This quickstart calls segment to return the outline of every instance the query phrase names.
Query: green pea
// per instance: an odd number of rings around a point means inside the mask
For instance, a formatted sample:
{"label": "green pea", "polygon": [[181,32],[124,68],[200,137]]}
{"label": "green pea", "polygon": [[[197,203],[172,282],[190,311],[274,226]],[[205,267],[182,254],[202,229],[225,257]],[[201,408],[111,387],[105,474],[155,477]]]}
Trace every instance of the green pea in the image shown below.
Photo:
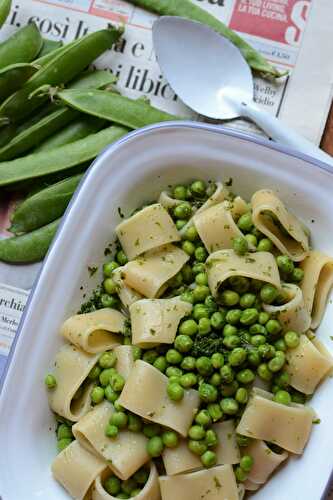
{"label": "green pea", "polygon": [[60,424],[57,430],[57,438],[58,440],[65,439],[69,439],[67,438],[73,439],[73,434],[71,428],[69,427],[65,424]]}
{"label": "green pea", "polygon": [[232,290],[226,290],[222,292],[221,297],[222,304],[228,307],[232,307],[238,304],[240,299],[239,294],[236,292]]}
{"label": "green pea", "polygon": [[256,349],[252,349],[248,354],[248,358],[247,359],[250,365],[254,366],[258,366],[259,365],[261,361],[261,357],[259,353]]}
{"label": "green pea", "polygon": [[113,352],[105,352],[100,356],[99,361],[98,361],[101,368],[105,369],[109,368],[113,368],[116,364],[117,360],[116,354]]}
{"label": "green pea", "polygon": [[46,387],[50,390],[55,389],[57,385],[57,383],[56,379],[53,374],[48,374],[45,378],[44,382],[45,382]]}
{"label": "green pea", "polygon": [[170,431],[170,430],[162,433],[162,440],[165,447],[170,448],[175,448],[177,447],[179,443],[179,439],[178,434],[174,431]]}
{"label": "green pea", "polygon": [[163,373],[164,373],[168,365],[166,360],[164,356],[160,356],[154,361],[153,365],[154,367]]}
{"label": "green pea", "polygon": [[59,440],[58,440],[57,444],[57,448],[59,452],[63,451],[64,449],[72,443],[73,439],[71,438],[63,438]]}
{"label": "green pea", "polygon": [[304,278],[304,273],[303,269],[299,268],[294,268],[293,272],[292,273],[291,280],[296,283],[300,283]]}
{"label": "green pea", "polygon": [[186,230],[185,235],[185,239],[190,240],[188,241],[195,242],[198,238],[198,233],[195,227],[196,226],[191,226]]}
{"label": "green pea", "polygon": [[181,299],[182,300],[191,304],[195,303],[194,302],[193,294],[192,291],[188,290],[186,290],[186,291],[182,293],[180,297]]}
{"label": "green pea", "polygon": [[198,330],[198,326],[196,322],[192,319],[189,319],[184,321],[180,324],[179,329],[180,334],[185,335],[191,336],[196,334]]}
{"label": "green pea", "polygon": [[212,362],[211,362],[210,358],[209,358],[205,356],[200,356],[196,361],[196,368],[199,373],[204,376],[207,376],[211,374],[213,370]]}
{"label": "green pea", "polygon": [[239,466],[237,466],[234,472],[235,472],[235,476],[237,481],[239,482],[243,482],[247,480],[248,474]]}
{"label": "green pea", "polygon": [[229,349],[233,349],[239,346],[241,342],[241,340],[239,336],[235,335],[230,335],[232,336],[228,336],[223,339],[223,344]]}
{"label": "green pea", "polygon": [[278,290],[273,285],[269,284],[266,284],[261,288],[260,293],[260,297],[263,302],[267,304],[270,304],[274,302],[278,294]]}
{"label": "green pea", "polygon": [[187,223],[187,221],[182,219],[178,219],[175,223],[176,224],[176,228],[180,231]]}
{"label": "green pea", "polygon": [[183,358],[183,357],[180,352],[179,352],[175,349],[169,349],[166,354],[166,359],[168,363],[173,364],[180,364]]}
{"label": "green pea", "polygon": [[208,404],[207,409],[208,412],[210,417],[213,422],[216,422],[222,419],[223,415],[223,413],[219,404],[217,403],[210,403],[212,404]]}
{"label": "green pea", "polygon": [[199,456],[203,455],[207,450],[207,446],[205,442],[203,441],[189,440],[188,443],[188,447],[192,453]]}
{"label": "green pea", "polygon": [[230,397],[236,394],[239,384],[236,380],[233,380],[230,384],[222,385],[220,389],[221,395],[224,397]]}
{"label": "green pea", "polygon": [[198,181],[194,181],[191,185],[190,188],[194,196],[195,195],[201,197],[205,196],[206,192],[206,184],[202,181],[200,180],[196,180]]}
{"label": "green pea", "polygon": [[105,490],[111,495],[115,495],[119,493],[121,489],[121,481],[115,476],[113,475],[108,478],[105,481],[103,485]]}
{"label": "green pea", "polygon": [[194,264],[192,270],[195,275],[199,273],[202,273],[206,271],[205,266],[205,264],[204,264],[200,262]]}
{"label": "green pea", "polygon": [[118,392],[122,391],[123,388],[125,384],[125,380],[123,376],[117,373],[112,375],[110,380],[110,384],[114,391]]}
{"label": "green pea", "polygon": [[229,284],[233,290],[239,294],[243,294],[247,292],[250,286],[250,282],[248,278],[241,276],[234,276],[230,278],[229,279]]}
{"label": "green pea", "polygon": [[275,335],[279,333],[282,329],[282,327],[279,321],[274,319],[270,319],[266,324],[265,327],[268,333],[272,335]]}
{"label": "green pea", "polygon": [[181,368],[184,370],[188,371],[192,371],[195,369],[196,365],[196,360],[194,357],[190,356],[186,356],[183,360],[181,364]]}
{"label": "green pea", "polygon": [[108,385],[111,379],[111,376],[114,375],[115,371],[113,368],[109,368],[102,370],[99,376],[99,381],[102,386],[105,387]]}
{"label": "green pea", "polygon": [[187,389],[192,387],[196,385],[197,383],[197,378],[195,374],[193,373],[189,373],[182,375],[182,377],[180,379],[180,383],[183,388]]}
{"label": "green pea", "polygon": [[239,383],[240,382],[242,384],[248,384],[254,381],[255,377],[255,375],[251,369],[250,371],[249,367],[238,372],[237,376],[236,377]]}
{"label": "green pea", "polygon": [[249,248],[247,239],[245,237],[241,236],[233,238],[232,245],[232,247],[234,251],[237,255],[244,255],[248,252]]}
{"label": "green pea", "polygon": [[204,466],[204,467],[209,468],[214,466],[217,462],[217,456],[215,452],[208,450],[206,452],[201,455],[201,461]]}
{"label": "green pea", "polygon": [[277,354],[275,348],[271,345],[267,343],[266,343],[258,346],[258,351],[261,357],[265,359],[269,359],[274,358]]}
{"label": "green pea", "polygon": [[260,252],[272,252],[273,248],[273,245],[271,241],[267,238],[262,238],[259,242],[257,246],[257,251]]}
{"label": "green pea", "polygon": [[215,431],[211,429],[208,429],[206,433],[205,441],[208,447],[209,448],[217,446],[218,442],[219,442],[218,437]]}
{"label": "green pea", "polygon": [[192,213],[192,208],[190,203],[188,202],[184,202],[179,204],[174,208],[173,213],[176,219],[189,219]]}
{"label": "green pea", "polygon": [[147,444],[147,452],[150,457],[155,458],[159,457],[162,453],[164,448],[164,445],[161,437],[157,436],[153,436],[155,437],[150,438]]}
{"label": "green pea", "polygon": [[98,386],[94,387],[91,393],[91,399],[94,404],[98,404],[102,402],[104,398],[104,389],[101,387]]}
{"label": "green pea", "polygon": [[212,327],[217,330],[220,330],[225,324],[225,316],[222,312],[218,311],[217,311],[213,313],[210,319]]}
{"label": "green pea", "polygon": [[208,256],[208,254],[205,248],[201,246],[200,246],[196,248],[194,253],[195,257],[195,259],[199,262],[205,262]]}
{"label": "green pea", "polygon": [[288,372],[281,372],[275,377],[274,381],[277,386],[281,388],[287,388],[290,382],[290,376]]}
{"label": "green pea", "polygon": [[123,499],[121,500],[128,499],[130,498],[130,495],[124,492],[119,492],[121,493],[117,494],[116,498],[119,499]]}
{"label": "green pea", "polygon": [[182,386],[180,384],[176,383],[169,383],[167,387],[167,392],[170,399],[174,401],[180,401],[183,399],[184,395],[184,390]]}
{"label": "green pea", "polygon": [[129,414],[128,417],[128,427],[127,427],[130,432],[134,432],[136,433],[141,432],[142,428],[142,423],[141,419],[137,415],[131,414]]}
{"label": "green pea", "polygon": [[240,434],[236,434],[236,438],[238,446],[242,447],[246,447],[249,446],[250,442],[251,441],[249,437]]}
{"label": "green pea", "polygon": [[257,310],[254,308],[248,308],[244,310],[243,311],[241,315],[240,321],[242,324],[247,326],[250,325],[254,324],[257,320],[259,315]]}
{"label": "green pea", "polygon": [[116,254],[116,260],[121,266],[125,265],[128,261],[128,259],[126,255],[123,250],[119,250]]}
{"label": "green pea", "polygon": [[230,366],[228,365],[224,365],[220,370],[220,374],[222,379],[222,383],[224,383],[228,384],[232,382],[234,378],[234,372]]}
{"label": "green pea", "polygon": [[182,353],[185,353],[191,350],[193,343],[192,339],[187,335],[178,335],[175,340],[174,345],[177,350]]}
{"label": "green pea", "polygon": [[108,308],[113,308],[119,304],[117,303],[119,303],[117,298],[109,295],[110,294],[102,294],[101,299],[101,303],[103,307]]}
{"label": "green pea", "polygon": [[182,185],[177,185],[173,190],[173,197],[178,200],[186,200],[187,196],[187,191],[186,187]]}
{"label": "green pea", "polygon": [[117,262],[113,261],[106,263],[103,266],[103,272],[104,276],[109,277],[111,277],[114,270],[119,267],[119,264]]}
{"label": "green pea", "polygon": [[287,256],[285,255],[281,255],[276,258],[276,259],[278,267],[282,272],[288,275],[293,273],[294,269],[294,265],[293,261]]}
{"label": "green pea", "polygon": [[266,363],[262,363],[258,366],[257,371],[257,372],[260,378],[266,381],[270,381],[272,379],[273,375],[271,371],[269,369],[267,364]]}
{"label": "green pea", "polygon": [[306,400],[306,396],[303,394],[297,391],[293,391],[292,396],[291,395],[293,403],[301,404],[305,404]]}
{"label": "green pea", "polygon": [[214,298],[210,295],[206,297],[205,301],[205,305],[210,315],[217,311],[218,310],[218,306]]}
{"label": "green pea", "polygon": [[198,285],[193,289],[193,293],[194,301],[197,302],[201,302],[205,300],[208,295],[209,297],[210,292],[209,287],[205,285]]}
{"label": "green pea", "polygon": [[238,403],[242,404],[246,404],[248,400],[248,393],[247,389],[246,389],[242,387],[238,388],[235,395],[235,399]]}
{"label": "green pea", "polygon": [[118,398],[114,403],[114,409],[117,411],[124,411],[124,409],[120,404],[118,400]]}
{"label": "green pea", "polygon": [[298,333],[294,331],[289,331],[285,333],[284,338],[285,343],[287,347],[292,349],[298,347],[300,341]]}
{"label": "green pea", "polygon": [[114,391],[110,385],[107,385],[104,390],[105,392],[105,398],[109,401],[113,403],[118,399],[119,395],[118,393]]}
{"label": "green pea", "polygon": [[177,377],[181,377],[183,373],[181,369],[177,367],[173,366],[169,366],[166,370],[166,375],[169,377],[175,376]]}
{"label": "green pea", "polygon": [[249,212],[247,212],[240,217],[237,224],[240,230],[247,233],[250,232],[253,227],[252,214]]}
{"label": "green pea", "polygon": [[114,425],[120,429],[123,429],[127,427],[128,419],[128,417],[126,413],[119,411],[117,411],[111,415],[109,423],[112,425]]}
{"label": "green pea", "polygon": [[254,460],[252,456],[248,455],[243,455],[243,456],[240,461],[240,466],[244,472],[250,472],[253,466],[254,462]]}
{"label": "green pea", "polygon": [[126,493],[131,496],[131,492],[136,488],[136,481],[132,478],[130,478],[122,482],[121,487],[124,493]]}
{"label": "green pea", "polygon": [[285,361],[283,358],[279,357],[275,357],[270,360],[268,364],[268,368],[269,368],[271,372],[277,372],[283,368]]}
{"label": "green pea", "polygon": [[236,326],[228,324],[226,324],[223,329],[223,336],[228,337],[236,335],[238,333],[238,329]]}
{"label": "green pea", "polygon": [[198,321],[202,318],[209,318],[209,313],[208,309],[204,304],[200,303],[199,304],[195,304],[194,309],[193,307],[192,315],[195,320]]}
{"label": "green pea", "polygon": [[249,293],[249,292],[242,295],[239,303],[241,308],[244,309],[250,308],[255,305],[256,297],[253,293]]}
{"label": "green pea", "polygon": [[198,273],[195,277],[195,281],[197,285],[208,285],[208,278],[207,273]]}
{"label": "green pea", "polygon": [[219,373],[213,373],[209,380],[209,383],[214,386],[217,387],[219,387],[222,381],[221,376]]}
{"label": "green pea", "polygon": [[226,322],[232,325],[236,325],[239,321],[242,314],[242,311],[239,309],[232,309],[228,311],[226,315]]}
{"label": "green pea", "polygon": [[249,246],[252,246],[257,247],[257,237],[255,235],[251,234],[247,234],[246,233],[245,238],[247,241]]}
{"label": "green pea", "polygon": [[213,368],[218,369],[220,369],[224,364],[224,358],[223,354],[219,353],[214,353],[211,358],[211,361]]}
{"label": "green pea", "polygon": [[245,361],[247,357],[247,353],[245,349],[241,347],[232,350],[232,351],[228,356],[228,361],[231,366],[238,366],[242,364]]}
{"label": "green pea", "polygon": [[205,403],[212,403],[216,401],[218,396],[218,392],[216,388],[216,387],[206,383],[202,383],[199,387],[199,395],[201,400]]}
{"label": "green pea", "polygon": [[119,430],[117,426],[108,424],[105,429],[105,435],[108,437],[112,439],[114,439],[118,436]]}
{"label": "green pea", "polygon": [[149,476],[149,471],[144,467],[143,467],[137,471],[133,476],[134,480],[140,485],[145,485],[148,480]]}
{"label": "green pea", "polygon": [[220,404],[223,412],[223,413],[227,415],[234,415],[238,412],[239,408],[239,406],[236,400],[232,398],[223,398]]}
{"label": "green pea", "polygon": [[195,246],[191,241],[185,240],[182,244],[182,250],[190,256],[191,256],[194,254],[195,250]]}
{"label": "green pea", "polygon": [[192,283],[193,279],[193,274],[191,266],[189,264],[185,264],[182,269],[181,272],[182,277],[184,282],[187,284],[188,284]]}
{"label": "green pea", "polygon": [[202,318],[199,320],[198,329],[198,333],[201,335],[207,335],[211,330],[211,323],[209,319],[207,318]]}
{"label": "green pea", "polygon": [[159,436],[161,433],[161,428],[159,424],[153,423],[148,423],[150,424],[145,424],[143,427],[143,433],[147,438],[151,438],[157,436]]}
{"label": "green pea", "polygon": [[270,319],[270,315],[266,312],[260,312],[259,314],[258,321],[261,325],[265,325],[268,321]]}
{"label": "green pea", "polygon": [[290,404],[292,400],[290,395],[287,391],[283,390],[278,390],[274,396],[273,400],[278,403],[285,405],[289,405]]}
{"label": "green pea", "polygon": [[205,430],[202,426],[196,425],[195,425],[191,427],[188,432],[188,435],[191,440],[200,440],[204,439],[206,435],[206,431]]}
{"label": "green pea", "polygon": [[94,381],[98,379],[101,372],[101,368],[97,365],[95,365],[90,371],[88,375],[88,379]]}

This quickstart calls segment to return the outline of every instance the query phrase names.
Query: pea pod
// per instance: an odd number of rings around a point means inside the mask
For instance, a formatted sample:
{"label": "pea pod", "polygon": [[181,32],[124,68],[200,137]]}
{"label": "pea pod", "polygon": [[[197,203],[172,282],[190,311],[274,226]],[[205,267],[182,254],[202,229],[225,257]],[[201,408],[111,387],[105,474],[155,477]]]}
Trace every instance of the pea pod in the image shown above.
{"label": "pea pod", "polygon": [[12,224],[9,230],[13,233],[26,233],[42,227],[58,218],[62,216],[70,200],[83,176],[82,173],[59,182],[44,189],[29,197],[20,204],[13,213],[11,219]]}
{"label": "pea pod", "polygon": [[38,29],[34,23],[31,23],[15,32],[15,33],[4,42],[0,44],[0,69],[18,63],[27,63],[32,61],[40,51],[42,44],[42,38]]}
{"label": "pea pod", "polygon": [[[0,149],[0,161],[9,160],[18,157],[30,149],[39,144],[45,139],[64,127],[78,116],[78,112],[71,108],[58,106],[55,110],[30,127],[17,134],[11,141]],[[115,77],[108,71],[97,71],[87,73],[72,84],[71,88],[83,89],[84,88],[103,87],[115,82]]]}
{"label": "pea pod", "polygon": [[0,69],[0,101],[2,101],[12,94],[22,86],[38,69],[37,67],[32,64],[28,63],[18,63],[9,66],[5,68]]}
{"label": "pea pod", "polygon": [[131,3],[142,8],[160,15],[177,16],[200,22],[209,26],[226,38],[230,40],[233,44],[239,48],[251,68],[265,76],[276,78],[284,75],[273,66],[256,50],[237,34],[214,16],[189,0],[127,0]]}
{"label": "pea pod", "polygon": [[50,150],[63,145],[71,143],[77,140],[82,139],[93,133],[97,132],[106,126],[106,122],[107,121],[92,117],[81,117],[67,125],[64,129],[60,130],[45,140],[38,146],[34,149],[34,153]]}
{"label": "pea pod", "polygon": [[49,247],[54,237],[60,223],[60,219],[59,219],[51,223],[30,233],[10,238],[4,239],[0,241],[0,260],[11,263],[25,263],[36,262],[42,260],[46,254]]}
{"label": "pea pod", "polygon": [[39,55],[38,53],[38,58],[33,61],[34,63],[35,64],[41,67],[45,66],[47,64],[52,60],[53,60],[65,51],[67,51],[69,47],[71,47],[76,44],[81,40],[79,39],[80,40],[75,40],[65,45],[63,45],[57,48],[56,49],[45,54],[40,53]]}
{"label": "pea pod", "polygon": [[41,58],[47,55],[52,53],[56,50],[62,47],[63,47],[63,43],[60,41],[56,41],[48,39],[43,38],[43,44],[40,53],[38,54],[38,58]]}
{"label": "pea pod", "polygon": [[0,0],[0,27],[2,27],[6,20],[10,12],[12,1],[13,0]]}
{"label": "pea pod", "polygon": [[113,93],[100,90],[91,90],[87,91],[81,90],[65,90],[58,93],[58,96],[63,103],[85,113],[104,119],[127,126],[134,129],[160,122],[178,120],[183,118],[164,112],[158,109],[141,99],[135,100]]}
{"label": "pea pod", "polygon": [[107,146],[128,133],[129,129],[119,126],[112,126],[85,138],[49,151],[45,151],[20,158],[10,161],[0,163],[0,186],[7,186],[15,183],[48,175],[53,173],[65,171],[71,168],[93,159]]}
{"label": "pea pod", "polygon": [[69,82],[79,74],[92,62],[105,51],[110,48],[119,37],[121,32],[115,29],[110,29],[99,31],[86,36],[73,45],[65,49],[60,51],[59,55],[44,66],[19,90],[7,99],[0,107],[0,118],[7,119],[11,122],[16,122],[23,119],[45,102],[47,95],[43,98],[36,95],[32,97],[32,94],[39,88],[45,85],[55,86]]}

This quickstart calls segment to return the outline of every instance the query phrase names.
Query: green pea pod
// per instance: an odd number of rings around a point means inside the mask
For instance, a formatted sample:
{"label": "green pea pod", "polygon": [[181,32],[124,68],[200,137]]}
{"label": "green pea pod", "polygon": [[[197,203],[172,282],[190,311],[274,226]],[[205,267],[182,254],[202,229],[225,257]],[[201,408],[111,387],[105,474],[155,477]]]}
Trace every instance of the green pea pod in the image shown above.
{"label": "green pea pod", "polygon": [[56,50],[62,47],[63,47],[63,43],[60,41],[56,41],[48,39],[43,38],[43,44],[40,53],[38,54],[38,58],[41,58],[47,55],[52,53]]}
{"label": "green pea pod", "polygon": [[44,189],[29,197],[20,204],[13,213],[11,219],[12,224],[9,230],[13,233],[17,234],[22,233],[27,233],[46,225],[47,224],[62,216],[70,200],[83,176],[82,173],[59,182]]}
{"label": "green pea pod", "polygon": [[27,263],[40,261],[44,258],[51,243],[55,235],[61,219],[59,219],[45,226],[30,233],[15,237],[4,239],[0,241],[0,261],[12,263]]}
{"label": "green pea pod", "polygon": [[81,117],[69,124],[63,129],[54,134],[45,140],[38,146],[34,149],[34,153],[43,151],[47,151],[63,145],[71,143],[77,140],[82,139],[88,136],[93,133],[95,133],[105,127],[107,121],[92,117]]}
{"label": "green pea pod", "polygon": [[40,51],[42,44],[42,38],[38,29],[34,23],[31,23],[15,32],[15,33],[4,42],[0,44],[0,69],[18,63],[27,63],[32,61]]}
{"label": "green pea pod", "polygon": [[16,63],[16,64],[0,69],[0,101],[2,101],[12,94],[22,86],[33,74],[37,72],[38,68],[30,63]]}
{"label": "green pea pod", "polygon": [[158,109],[141,99],[135,100],[113,93],[101,90],[91,90],[87,91],[81,90],[64,90],[57,94],[63,103],[85,113],[123,125],[127,126],[134,129],[160,122],[167,121],[179,120],[184,118],[178,116],[172,115]]}
{"label": "green pea pod", "polygon": [[256,50],[237,34],[214,16],[189,0],[127,0],[131,3],[142,8],[160,15],[177,16],[200,22],[209,26],[226,38],[230,40],[233,44],[239,48],[251,68],[265,76],[276,78],[282,77],[285,73],[281,73],[273,66]]}
{"label": "green pea pod", "polygon": [[58,56],[44,66],[19,90],[7,99],[0,107],[0,118],[7,119],[11,122],[16,122],[23,119],[44,103],[47,97],[30,96],[35,90],[45,85],[56,86],[69,82],[84,70],[93,61],[113,45],[121,35],[121,31],[114,29],[108,29],[95,32],[84,37],[76,43],[65,50],[61,51]]}
{"label": "green pea pod", "polygon": [[12,0],[0,0],[0,27],[2,27],[6,20],[10,12],[11,7],[12,3]]}
{"label": "green pea pod", "polygon": [[[55,110],[30,127],[17,134],[11,141],[0,149],[0,161],[9,160],[20,156],[42,142],[42,141],[60,130],[76,118],[80,114],[75,110],[64,106],[60,107],[58,106]],[[88,72],[72,83],[71,88],[84,89],[104,87],[115,82],[115,77],[108,71],[97,71],[93,72]]]}
{"label": "green pea pod", "polygon": [[13,125],[8,125],[8,126],[0,128],[0,147],[4,146],[5,145],[10,141],[12,140],[16,133],[17,128]]}
{"label": "green pea pod", "polygon": [[57,57],[62,53],[68,50],[69,47],[71,47],[76,44],[81,40],[79,39],[71,42],[65,45],[63,45],[57,48],[56,49],[45,54],[39,54],[37,59],[34,60],[33,63],[39,66],[42,67],[44,66]]}
{"label": "green pea pod", "polygon": [[129,129],[119,126],[111,126],[85,138],[49,151],[45,151],[20,158],[10,161],[0,163],[0,186],[7,186],[15,183],[48,175],[53,173],[65,171],[71,168],[93,159],[107,146],[128,133]]}

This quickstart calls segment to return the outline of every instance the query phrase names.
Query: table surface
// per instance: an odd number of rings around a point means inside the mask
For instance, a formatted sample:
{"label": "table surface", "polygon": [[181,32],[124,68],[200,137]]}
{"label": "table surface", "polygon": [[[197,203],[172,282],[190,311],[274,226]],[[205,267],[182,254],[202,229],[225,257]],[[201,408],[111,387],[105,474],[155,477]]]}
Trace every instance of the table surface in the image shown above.
{"label": "table surface", "polygon": [[326,150],[325,151],[333,156],[333,101],[332,104],[330,112],[326,126],[324,135],[321,144],[322,149]]}

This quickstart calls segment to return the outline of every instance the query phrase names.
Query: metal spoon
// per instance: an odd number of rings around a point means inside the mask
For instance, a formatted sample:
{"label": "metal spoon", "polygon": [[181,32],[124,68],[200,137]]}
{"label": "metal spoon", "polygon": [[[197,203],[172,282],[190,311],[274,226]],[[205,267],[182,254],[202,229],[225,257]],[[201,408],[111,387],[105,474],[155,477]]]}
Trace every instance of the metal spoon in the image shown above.
{"label": "metal spoon", "polygon": [[186,105],[202,115],[216,119],[231,119],[239,117],[245,117],[256,123],[270,137],[277,141],[288,145],[333,166],[333,158],[322,151],[309,141],[282,123],[273,116],[259,108],[253,101],[253,78],[250,68],[239,50],[228,40],[207,26],[197,22],[178,17],[164,16],[155,21],[153,28],[153,38],[154,46],[160,67],[173,89]]}

